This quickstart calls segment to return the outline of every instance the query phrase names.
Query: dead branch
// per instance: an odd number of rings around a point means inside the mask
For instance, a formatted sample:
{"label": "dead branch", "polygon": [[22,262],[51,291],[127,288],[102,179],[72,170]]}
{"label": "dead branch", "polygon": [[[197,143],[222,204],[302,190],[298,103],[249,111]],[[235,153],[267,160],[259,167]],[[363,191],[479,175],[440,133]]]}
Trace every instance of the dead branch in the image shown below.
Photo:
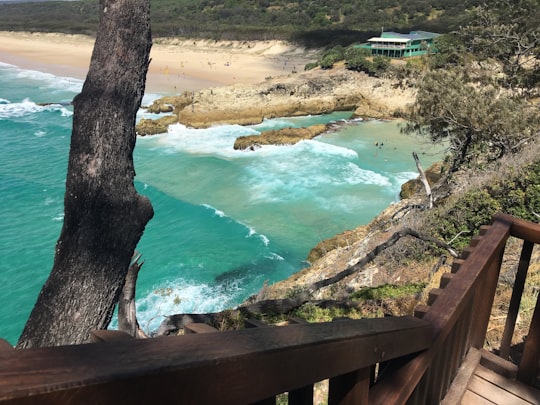
{"label": "dead branch", "polygon": [[139,272],[145,261],[139,262],[142,256],[142,255],[136,252],[135,252],[127,273],[125,283],[119,298],[118,311],[118,324],[119,330],[127,333],[136,338],[144,338],[148,337],[139,326],[136,316],[136,307],[135,302],[136,284]]}
{"label": "dead branch", "polygon": [[312,294],[316,291],[322,288],[335,283],[349,276],[362,269],[367,264],[376,258],[381,252],[397,243],[398,240],[405,236],[411,236],[424,241],[432,243],[439,247],[446,249],[453,257],[457,258],[458,254],[449,246],[445,243],[437,239],[427,235],[422,234],[409,228],[404,228],[399,231],[395,232],[388,240],[378,245],[358,262],[332,277],[313,283],[308,289],[309,293]]}
{"label": "dead branch", "polygon": [[419,173],[421,182],[424,186],[428,199],[428,209],[432,209],[433,207],[433,198],[431,188],[428,181],[424,171],[420,163],[420,161],[416,152],[413,152],[412,154],[416,164],[417,169]]}

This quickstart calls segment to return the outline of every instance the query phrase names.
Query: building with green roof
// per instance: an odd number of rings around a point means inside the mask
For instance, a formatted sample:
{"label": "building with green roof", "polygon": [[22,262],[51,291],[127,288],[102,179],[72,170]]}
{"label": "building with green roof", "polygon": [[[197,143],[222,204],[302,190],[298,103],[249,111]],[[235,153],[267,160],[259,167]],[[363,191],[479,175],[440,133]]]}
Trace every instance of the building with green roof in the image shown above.
{"label": "building with green roof", "polygon": [[370,38],[367,43],[359,45],[360,48],[369,49],[372,55],[379,55],[394,58],[403,58],[424,55],[435,50],[433,40],[441,34],[424,31],[412,31],[408,34],[403,34],[395,32],[382,32],[381,36]]}

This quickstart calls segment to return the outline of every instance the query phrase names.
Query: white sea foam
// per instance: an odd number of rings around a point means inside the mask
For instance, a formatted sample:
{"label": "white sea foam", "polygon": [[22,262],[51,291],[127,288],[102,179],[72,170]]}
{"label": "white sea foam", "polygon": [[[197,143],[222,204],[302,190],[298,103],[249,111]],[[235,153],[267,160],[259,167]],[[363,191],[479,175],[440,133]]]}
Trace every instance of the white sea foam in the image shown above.
{"label": "white sea foam", "polygon": [[369,170],[363,169],[356,164],[351,162],[350,162],[340,168],[341,169],[338,177],[334,179],[333,184],[349,184],[356,185],[360,184],[371,185],[375,185],[383,187],[388,187],[392,185],[390,178],[380,173]]}
{"label": "white sea foam", "polygon": [[0,104],[8,104],[12,103],[10,101],[6,99],[0,98]]}
{"label": "white sea foam", "polygon": [[204,207],[214,212],[215,215],[222,218],[227,217],[227,215],[222,211],[215,208],[208,204],[200,204]]}
{"label": "white sea foam", "polygon": [[46,131],[38,130],[39,131],[35,131],[34,135],[37,137],[41,138],[42,137],[46,136]]}
{"label": "white sea foam", "polygon": [[[266,247],[271,243],[267,236],[259,233],[252,227],[241,222],[235,221],[237,223],[242,226],[246,228],[247,230],[246,238],[256,237],[260,239]],[[215,215],[221,218],[226,218],[232,220],[234,220],[229,216],[222,211],[208,204],[200,204],[204,207],[214,212],[214,216]]]}
{"label": "white sea foam", "polygon": [[32,80],[37,81],[39,86],[48,88],[46,89],[54,92],[65,91],[74,93],[78,93],[81,91],[84,81],[77,78],[56,76],[52,74],[31,70],[25,70],[19,69],[15,76],[19,79],[22,79],[27,81]]}
{"label": "white sea foam", "polygon": [[272,252],[268,255],[265,255],[265,258],[267,258],[271,260],[282,261],[286,260],[281,256],[276,253]]}
{"label": "white sea foam", "polygon": [[22,117],[44,111],[57,111],[61,112],[62,116],[68,116],[73,114],[63,106],[59,104],[54,104],[43,106],[41,106],[32,101],[28,99],[25,99],[21,102],[4,104],[0,104],[0,119],[9,119],[13,118]]}
{"label": "white sea foam", "polygon": [[62,222],[64,218],[64,213],[60,213],[62,214],[59,214],[52,218],[53,221],[56,222]]}
{"label": "white sea foam", "polygon": [[316,141],[304,141],[289,148],[281,154],[276,152],[270,158],[260,159],[246,166],[246,176],[241,180],[250,185],[250,203],[300,200],[307,198],[314,198],[326,188],[344,185],[374,185],[385,187],[392,185],[390,180],[382,174],[361,167],[356,151]]}
{"label": "white sea foam", "polygon": [[229,307],[233,306],[234,293],[241,291],[241,287],[235,283],[230,283],[226,285],[210,285],[181,279],[179,279],[174,282],[165,284],[157,287],[151,292],[137,301],[137,316],[142,329],[148,332],[155,331],[163,320],[165,316],[182,313],[202,313],[219,311]]}
{"label": "white sea foam", "polygon": [[159,147],[168,149],[173,152],[181,152],[196,155],[214,155],[228,158],[241,155],[242,153],[233,149],[234,141],[239,136],[244,135],[257,134],[255,130],[236,125],[213,127],[205,129],[197,129],[189,128],[181,124],[170,125],[167,134],[163,134],[155,137],[155,145]]}
{"label": "white sea foam", "polygon": [[396,173],[394,176],[396,183],[401,185],[409,180],[414,179],[418,177],[418,173],[414,172],[399,172],[401,173]]}

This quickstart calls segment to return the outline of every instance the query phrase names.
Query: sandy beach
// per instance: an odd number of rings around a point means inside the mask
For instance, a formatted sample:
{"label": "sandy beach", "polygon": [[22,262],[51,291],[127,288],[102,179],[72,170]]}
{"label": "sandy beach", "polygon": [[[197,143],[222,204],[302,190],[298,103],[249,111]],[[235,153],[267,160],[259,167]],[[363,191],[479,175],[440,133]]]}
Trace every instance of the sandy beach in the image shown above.
{"label": "sandy beach", "polygon": [[[246,42],[198,40],[172,39],[157,38],[154,42],[151,53],[151,60],[147,82],[147,92],[163,94],[170,94],[238,83],[256,83],[262,81],[267,77],[288,74],[294,70],[301,71],[306,63],[315,60],[315,56],[291,45],[280,41]],[[39,33],[0,32],[0,62],[61,76],[84,79],[88,70],[94,39],[87,36]]]}

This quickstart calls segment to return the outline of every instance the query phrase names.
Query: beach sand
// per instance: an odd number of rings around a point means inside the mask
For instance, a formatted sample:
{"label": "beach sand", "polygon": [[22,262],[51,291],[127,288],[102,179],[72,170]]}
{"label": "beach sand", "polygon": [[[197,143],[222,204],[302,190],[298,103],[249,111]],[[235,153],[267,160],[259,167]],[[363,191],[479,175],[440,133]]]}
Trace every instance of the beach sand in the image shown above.
{"label": "beach sand", "polygon": [[[170,94],[238,83],[258,83],[270,76],[278,76],[290,73],[294,70],[302,71],[305,64],[316,59],[315,55],[309,53],[302,49],[280,41],[248,42],[172,39],[154,38],[146,91],[151,93]],[[0,62],[61,76],[84,79],[88,70],[94,39],[87,36],[39,33],[0,32]]]}

